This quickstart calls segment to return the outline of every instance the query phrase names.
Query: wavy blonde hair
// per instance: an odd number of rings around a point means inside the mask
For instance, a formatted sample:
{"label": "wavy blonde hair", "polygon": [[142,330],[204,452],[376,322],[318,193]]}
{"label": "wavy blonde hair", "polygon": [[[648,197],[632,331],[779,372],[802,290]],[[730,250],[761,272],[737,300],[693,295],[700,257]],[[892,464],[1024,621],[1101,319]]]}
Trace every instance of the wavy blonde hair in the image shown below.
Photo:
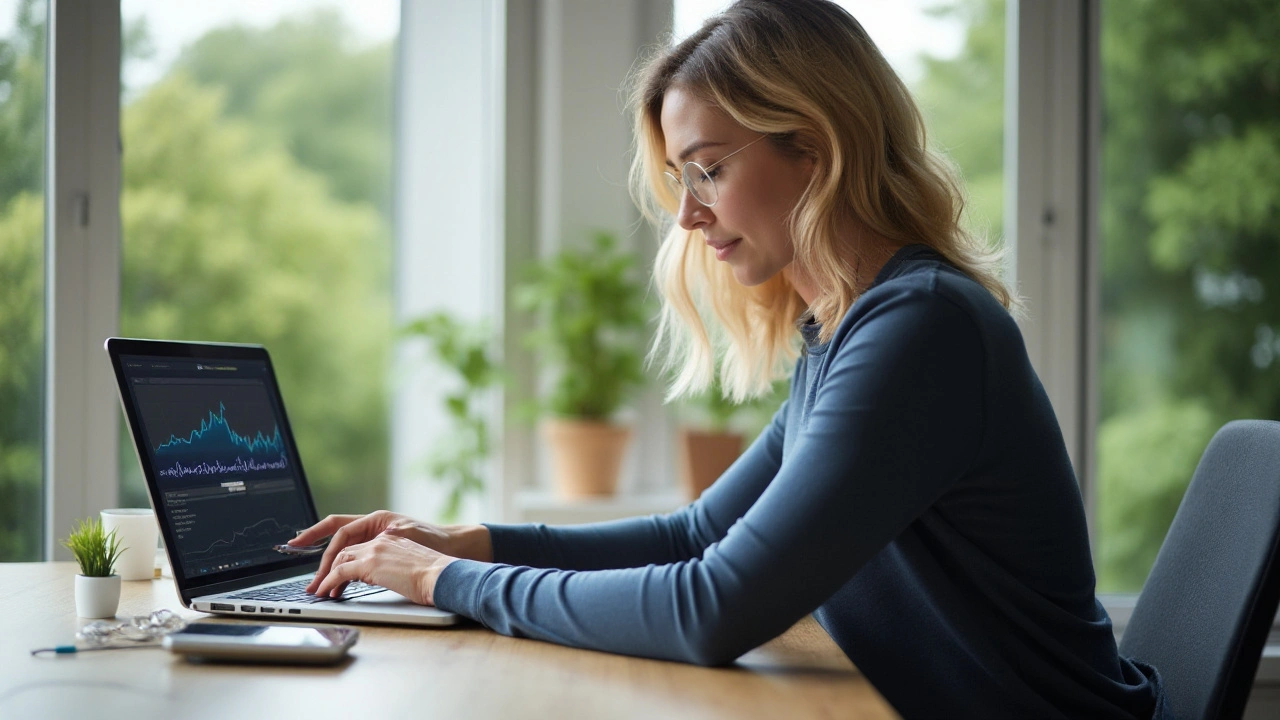
{"label": "wavy blonde hair", "polygon": [[[779,152],[812,160],[814,171],[789,219],[796,269],[812,280],[820,295],[807,310],[822,326],[820,339],[828,340],[860,294],[858,270],[872,242],[888,247],[925,243],[990,291],[1005,308],[1014,309],[1018,301],[1001,280],[1001,254],[960,226],[964,194],[951,164],[928,150],[923,119],[908,91],[861,26],[848,12],[827,0],[740,0],[676,46],[660,49],[633,75],[631,97],[637,146],[631,170],[631,193],[646,216],[655,223],[671,223],[680,201],[664,182],[665,144],[660,118],[665,91],[676,85],[713,104],[745,128],[764,134]],[[763,394],[793,364],[800,351],[795,323],[805,310],[805,302],[781,273],[753,288],[737,283],[728,264],[715,261],[713,250],[672,222],[657,254],[653,279],[664,300],[651,359],[674,376],[667,399],[705,392],[718,368],[726,395],[738,401]]]}

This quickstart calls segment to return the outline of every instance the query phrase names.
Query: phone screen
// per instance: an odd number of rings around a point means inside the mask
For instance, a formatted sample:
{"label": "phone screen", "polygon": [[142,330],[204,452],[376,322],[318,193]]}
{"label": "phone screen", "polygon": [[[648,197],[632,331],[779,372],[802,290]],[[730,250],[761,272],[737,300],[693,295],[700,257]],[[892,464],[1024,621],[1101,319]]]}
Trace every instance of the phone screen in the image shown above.
{"label": "phone screen", "polygon": [[183,634],[220,637],[236,637],[242,642],[249,642],[255,645],[294,647],[329,647],[342,643],[341,628],[328,629],[266,625],[251,625],[208,623],[193,623],[180,632]]}

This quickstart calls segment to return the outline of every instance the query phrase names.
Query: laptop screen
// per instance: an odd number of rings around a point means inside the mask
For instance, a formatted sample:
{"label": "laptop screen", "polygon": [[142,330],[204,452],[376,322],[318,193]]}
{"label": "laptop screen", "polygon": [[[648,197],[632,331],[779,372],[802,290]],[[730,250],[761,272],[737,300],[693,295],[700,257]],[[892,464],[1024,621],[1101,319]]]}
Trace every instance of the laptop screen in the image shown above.
{"label": "laptop screen", "polygon": [[169,548],[175,574],[187,580],[197,580],[279,563],[287,558],[271,548],[290,539],[314,520],[296,452],[288,444],[291,439],[268,362],[256,359],[213,359],[120,355],[120,366],[146,451],[143,463],[149,463],[158,491],[153,493],[175,547]]}

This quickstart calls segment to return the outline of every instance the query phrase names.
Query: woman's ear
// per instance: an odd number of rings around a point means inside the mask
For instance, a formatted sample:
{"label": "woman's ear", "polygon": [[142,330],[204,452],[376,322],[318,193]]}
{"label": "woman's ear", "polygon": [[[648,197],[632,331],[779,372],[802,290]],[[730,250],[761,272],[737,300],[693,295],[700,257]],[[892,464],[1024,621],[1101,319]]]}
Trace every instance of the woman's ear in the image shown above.
{"label": "woman's ear", "polygon": [[810,152],[806,152],[801,158],[802,166],[807,177],[811,178],[817,166],[817,159],[816,155]]}

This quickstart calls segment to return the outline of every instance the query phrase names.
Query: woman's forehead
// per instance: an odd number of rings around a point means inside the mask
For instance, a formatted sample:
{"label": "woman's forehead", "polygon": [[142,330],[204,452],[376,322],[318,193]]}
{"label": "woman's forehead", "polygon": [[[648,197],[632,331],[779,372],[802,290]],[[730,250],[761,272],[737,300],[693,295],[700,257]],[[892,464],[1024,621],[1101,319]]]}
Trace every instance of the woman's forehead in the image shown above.
{"label": "woman's forehead", "polygon": [[660,121],[664,131],[692,126],[703,126],[733,122],[717,106],[682,86],[677,85],[671,87],[664,93]]}
{"label": "woman's forehead", "polygon": [[717,106],[683,87],[673,86],[664,93],[660,122],[666,145],[666,158],[671,161],[682,162],[681,155],[694,144],[705,147],[729,143],[739,136],[749,133]]}

